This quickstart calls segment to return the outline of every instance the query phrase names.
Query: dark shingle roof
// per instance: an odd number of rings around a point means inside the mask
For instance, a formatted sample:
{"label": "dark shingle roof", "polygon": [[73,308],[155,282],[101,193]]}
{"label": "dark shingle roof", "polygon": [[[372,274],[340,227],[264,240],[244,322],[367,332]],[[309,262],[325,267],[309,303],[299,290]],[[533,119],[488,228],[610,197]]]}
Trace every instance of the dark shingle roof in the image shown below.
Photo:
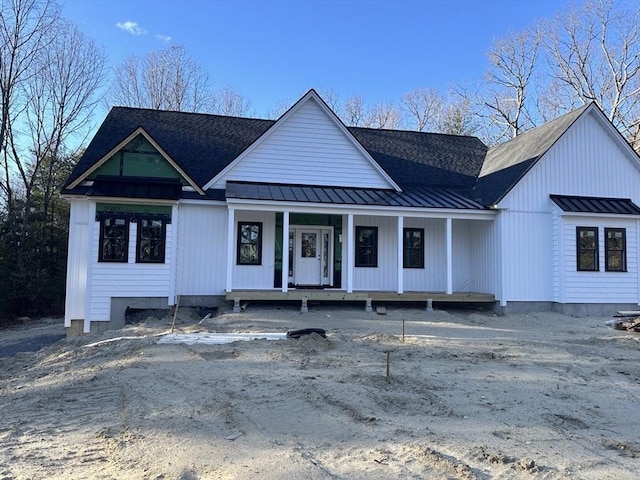
{"label": "dark shingle roof", "polygon": [[348,129],[388,174],[401,186],[416,185],[455,188],[471,188],[480,172],[487,148],[478,138],[474,137],[430,133],[349,127]]}
{"label": "dark shingle roof", "polygon": [[71,183],[139,127],[143,128],[185,172],[188,176],[200,186],[204,185],[266,131],[275,121],[203,114],[119,107],[114,107],[109,113],[92,140],[80,161],[69,178],[67,185]]}
{"label": "dark shingle roof", "polygon": [[640,215],[640,207],[634,204],[631,199],[617,198],[591,197],[577,196],[550,195],[551,200],[559,206],[564,212],[577,213],[592,213],[609,214],[632,215]]}
{"label": "dark shingle roof", "polygon": [[472,196],[475,199],[486,205],[491,205],[499,202],[541,157],[583,113],[589,107],[590,103],[543,125],[523,133],[511,140],[492,148],[488,151]]}
{"label": "dark shingle roof", "polygon": [[[201,187],[214,177],[272,126],[275,122],[271,120],[255,119],[121,107],[114,107],[104,121],[68,180],[67,185],[71,183],[139,127],[143,128],[191,178]],[[379,130],[353,127],[349,129],[354,136],[389,175],[401,186],[417,184],[453,188],[471,188],[481,167],[487,149],[478,138],[405,131]]]}

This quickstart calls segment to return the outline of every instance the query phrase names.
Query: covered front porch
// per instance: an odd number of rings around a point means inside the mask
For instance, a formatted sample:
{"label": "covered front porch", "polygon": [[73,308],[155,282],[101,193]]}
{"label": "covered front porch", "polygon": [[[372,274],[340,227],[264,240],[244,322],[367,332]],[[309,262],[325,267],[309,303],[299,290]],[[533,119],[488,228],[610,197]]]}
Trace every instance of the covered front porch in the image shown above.
{"label": "covered front porch", "polygon": [[[227,188],[228,224],[226,286],[226,299],[235,301],[262,300],[353,301],[418,302],[495,302],[495,244],[493,222],[495,213],[474,204],[463,197],[426,192],[419,196],[393,192],[394,198],[384,198],[379,191],[369,192],[322,187],[289,187],[296,195],[295,199],[286,198],[285,186],[234,184],[228,182]],[[321,195],[343,195],[342,203],[322,201]],[[301,196],[316,195],[315,201],[301,201]]]}

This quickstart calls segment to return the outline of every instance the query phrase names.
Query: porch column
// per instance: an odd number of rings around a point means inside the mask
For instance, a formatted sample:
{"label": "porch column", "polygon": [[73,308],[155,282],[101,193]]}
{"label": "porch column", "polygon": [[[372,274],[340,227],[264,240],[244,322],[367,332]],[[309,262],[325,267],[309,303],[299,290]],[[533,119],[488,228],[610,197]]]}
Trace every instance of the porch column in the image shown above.
{"label": "porch column", "polygon": [[347,293],[353,293],[353,274],[355,253],[354,230],[354,221],[353,214],[348,214],[347,217],[346,245],[347,245],[346,252],[346,262],[343,263],[343,269],[345,263],[347,269],[346,273]]}
{"label": "porch column", "polygon": [[398,264],[397,269],[397,294],[403,294],[403,270],[404,272],[403,263],[403,244],[404,236],[403,232],[404,226],[404,217],[400,215],[397,219],[397,260]]}
{"label": "porch column", "polygon": [[234,243],[235,221],[235,210],[229,207],[228,212],[227,243],[227,260],[226,283],[226,292],[232,292],[232,280],[234,260],[235,256],[234,255],[235,246]]}
{"label": "porch column", "polygon": [[452,261],[452,220],[449,216],[446,220],[446,263],[447,281],[446,294],[453,294],[453,285],[452,272],[453,268]]}
{"label": "porch column", "polygon": [[290,216],[289,211],[283,211],[283,223],[282,256],[282,292],[285,293],[288,291],[288,287],[289,255],[289,242],[290,220]]}

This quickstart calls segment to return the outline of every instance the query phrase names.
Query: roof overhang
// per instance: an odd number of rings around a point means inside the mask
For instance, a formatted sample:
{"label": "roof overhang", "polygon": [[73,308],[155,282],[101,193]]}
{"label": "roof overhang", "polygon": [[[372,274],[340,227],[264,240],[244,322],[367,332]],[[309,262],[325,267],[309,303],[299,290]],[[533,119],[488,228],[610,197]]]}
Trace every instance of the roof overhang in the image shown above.
{"label": "roof overhang", "polygon": [[187,174],[168,154],[146,131],[143,127],[139,127],[103,156],[88,169],[76,178],[72,183],[67,186],[65,190],[71,190],[75,188],[88,178],[95,171],[120,150],[126,146],[130,142],[139,135],[143,136],[160,154],[185,180],[196,191],[201,195],[205,195],[203,189],[194,181]]}
{"label": "roof overhang", "polygon": [[589,215],[604,215],[609,216],[613,215],[632,216],[640,216],[640,209],[630,198],[589,197],[583,196],[557,195],[551,194],[550,198],[564,213],[574,215],[578,214]]}

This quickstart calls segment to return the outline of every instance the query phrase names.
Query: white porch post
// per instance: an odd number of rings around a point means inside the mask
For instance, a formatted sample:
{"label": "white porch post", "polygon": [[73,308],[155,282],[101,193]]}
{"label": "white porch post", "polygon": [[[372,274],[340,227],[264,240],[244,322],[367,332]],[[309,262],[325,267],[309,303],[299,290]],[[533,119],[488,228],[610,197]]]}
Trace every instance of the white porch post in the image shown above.
{"label": "white porch post", "polygon": [[290,220],[290,216],[289,211],[283,211],[283,223],[282,256],[282,292],[286,293],[288,291],[289,253],[289,242]]}
{"label": "white porch post", "polygon": [[346,262],[343,263],[343,268],[345,263],[347,270],[346,280],[347,284],[346,287],[347,293],[353,293],[353,277],[355,244],[354,239],[354,221],[353,214],[347,214],[347,228],[346,235],[347,255]]}
{"label": "white porch post", "polygon": [[452,220],[449,216],[446,220],[446,261],[447,281],[446,294],[453,294],[453,281],[452,276],[453,272],[452,257]]}
{"label": "white porch post", "polygon": [[232,292],[232,280],[234,260],[234,253],[235,247],[234,243],[235,221],[235,210],[229,207],[228,214],[227,247],[227,259],[226,282],[226,292]]}
{"label": "white porch post", "polygon": [[404,226],[404,217],[400,215],[397,219],[397,263],[398,261],[397,270],[397,294],[403,294],[403,270],[404,272],[403,263],[403,244],[404,236],[403,232]]}

